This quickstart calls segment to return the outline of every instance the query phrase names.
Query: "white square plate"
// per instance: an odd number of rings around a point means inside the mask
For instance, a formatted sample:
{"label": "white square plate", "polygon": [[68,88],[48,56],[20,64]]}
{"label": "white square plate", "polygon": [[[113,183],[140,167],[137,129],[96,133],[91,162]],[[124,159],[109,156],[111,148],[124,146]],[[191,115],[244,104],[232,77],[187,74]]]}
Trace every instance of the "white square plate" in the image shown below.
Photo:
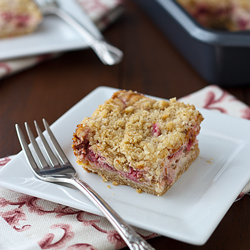
{"label": "white square plate", "polygon": [[[66,23],[57,17],[55,16],[45,16],[38,28],[35,32],[27,35],[16,37],[0,39],[0,60],[4,60],[14,58],[23,57],[47,53],[65,51],[88,48],[88,46],[78,33]],[[92,32],[96,34],[95,30],[93,30],[92,26],[89,22],[88,17],[83,11],[79,5],[75,0],[58,0],[58,2],[62,8],[66,10],[75,17],[75,18]]]}
{"label": "white square plate", "polygon": [[[250,178],[249,156],[250,148],[250,133],[245,132],[250,129],[250,121],[206,110],[200,109],[205,119],[199,136],[200,154],[198,158],[165,195],[159,197],[144,193],[140,194],[130,187],[120,185],[107,188],[108,183],[104,183],[100,177],[94,174],[88,173],[76,164],[75,157],[71,148],[71,139],[77,125],[83,118],[92,114],[95,109],[113,94],[117,89],[106,87],[99,87],[84,98],[67,112],[51,126],[52,130],[69,159],[76,169],[80,177],[96,190],[126,221],[132,225],[148,230],[185,242],[198,245],[204,244],[208,239],[236,198]],[[0,185],[5,188],[37,197],[101,215],[98,209],[94,207],[90,201],[76,189],[66,186],[41,181],[34,177],[26,161],[24,154],[21,152],[0,171]]]}

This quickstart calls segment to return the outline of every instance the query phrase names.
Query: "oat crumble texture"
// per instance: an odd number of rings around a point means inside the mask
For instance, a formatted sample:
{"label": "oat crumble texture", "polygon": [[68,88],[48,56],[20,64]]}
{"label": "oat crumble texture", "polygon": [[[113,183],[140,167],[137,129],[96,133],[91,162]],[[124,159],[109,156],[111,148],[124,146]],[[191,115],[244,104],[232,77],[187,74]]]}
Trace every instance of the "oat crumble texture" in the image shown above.
{"label": "oat crumble texture", "polygon": [[82,165],[85,170],[96,173],[101,176],[106,180],[118,184],[127,185],[141,191],[156,195],[162,195],[170,188],[197,157],[199,153],[198,142],[196,138],[200,130],[200,124],[203,118],[199,111],[192,105],[188,105],[177,101],[174,97],[168,101],[162,100],[154,100],[136,92],[121,90],[113,94],[113,96],[98,107],[91,117],[86,117],[77,127],[73,137],[73,149],[77,159],[78,164]]}

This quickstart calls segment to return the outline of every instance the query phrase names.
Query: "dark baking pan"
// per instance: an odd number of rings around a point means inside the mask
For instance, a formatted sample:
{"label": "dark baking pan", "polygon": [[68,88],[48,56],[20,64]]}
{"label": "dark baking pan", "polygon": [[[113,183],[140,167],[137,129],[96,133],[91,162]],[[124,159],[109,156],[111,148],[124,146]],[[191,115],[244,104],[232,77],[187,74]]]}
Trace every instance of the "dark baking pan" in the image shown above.
{"label": "dark baking pan", "polygon": [[234,86],[250,84],[250,31],[233,32],[208,29],[201,26],[177,3],[173,0],[133,0],[140,5],[154,21],[167,37],[186,59],[205,80],[212,84],[217,84],[221,86]]}

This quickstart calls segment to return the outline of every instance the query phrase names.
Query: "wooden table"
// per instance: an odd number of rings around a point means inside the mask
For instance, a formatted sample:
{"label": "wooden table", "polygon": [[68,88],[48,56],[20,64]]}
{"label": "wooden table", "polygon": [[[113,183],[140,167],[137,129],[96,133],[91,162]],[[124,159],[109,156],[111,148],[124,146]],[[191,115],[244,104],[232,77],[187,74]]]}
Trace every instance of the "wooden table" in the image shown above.
{"label": "wooden table", "polygon": [[[98,86],[106,86],[136,90],[143,93],[166,98],[175,97],[181,97],[198,90],[208,85],[188,64],[150,20],[133,1],[125,1],[126,12],[119,20],[104,32],[105,37],[115,45],[123,50],[125,54],[124,60],[118,65],[112,67],[103,65],[91,50],[69,52],[55,59],[50,60],[32,68],[4,79],[0,80],[0,157],[16,154],[21,150],[18,142],[14,126],[15,123],[22,124],[26,121],[31,124],[34,119],[39,120],[46,118],[50,125],[81,99]],[[213,249],[240,250],[250,249],[250,197],[246,196],[241,200],[233,204],[207,243],[202,246],[193,246],[165,237],[158,237],[149,241],[157,249],[161,250],[165,249],[186,250],[196,249],[209,250]],[[250,106],[250,83],[245,87],[223,88]]]}

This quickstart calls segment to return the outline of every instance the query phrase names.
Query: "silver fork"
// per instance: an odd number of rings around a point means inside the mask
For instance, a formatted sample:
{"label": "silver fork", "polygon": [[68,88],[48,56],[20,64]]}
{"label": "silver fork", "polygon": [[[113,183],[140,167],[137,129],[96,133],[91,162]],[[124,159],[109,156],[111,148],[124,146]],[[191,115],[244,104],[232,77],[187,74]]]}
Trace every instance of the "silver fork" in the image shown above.
{"label": "silver fork", "polygon": [[41,140],[44,150],[46,153],[48,159],[47,161],[38,145],[34,136],[30,128],[26,122],[25,125],[28,136],[34,151],[34,155],[37,161],[34,158],[22,132],[18,124],[16,124],[16,130],[20,143],[30,167],[36,177],[44,181],[53,182],[62,182],[72,184],[90,199],[96,207],[100,209],[104,215],[119,233],[130,249],[137,250],[153,250],[154,248],[150,245],[140,236],[100,197],[86,182],[77,178],[77,173],[71,164],[57,141],[45,119],[43,119],[44,126],[50,138],[53,150],[50,147],[36,121],[34,121],[37,132]]}
{"label": "silver fork", "polygon": [[[100,59],[105,65],[113,65],[118,63],[122,60],[123,56],[123,52],[106,41],[99,30],[95,26],[89,18],[85,14],[85,22],[88,22],[90,27],[92,27],[92,30],[95,30],[95,34],[87,29],[87,28],[83,26],[83,23],[78,22],[71,14],[70,16],[69,10],[67,11],[62,8],[56,0],[35,0],[43,15],[55,15],[57,16],[69,24],[73,28],[78,32],[85,41],[93,50]],[[71,0],[73,5],[78,3],[73,2],[77,0]],[[75,10],[76,11],[81,6],[77,6]],[[83,11],[81,14],[84,15]]]}

